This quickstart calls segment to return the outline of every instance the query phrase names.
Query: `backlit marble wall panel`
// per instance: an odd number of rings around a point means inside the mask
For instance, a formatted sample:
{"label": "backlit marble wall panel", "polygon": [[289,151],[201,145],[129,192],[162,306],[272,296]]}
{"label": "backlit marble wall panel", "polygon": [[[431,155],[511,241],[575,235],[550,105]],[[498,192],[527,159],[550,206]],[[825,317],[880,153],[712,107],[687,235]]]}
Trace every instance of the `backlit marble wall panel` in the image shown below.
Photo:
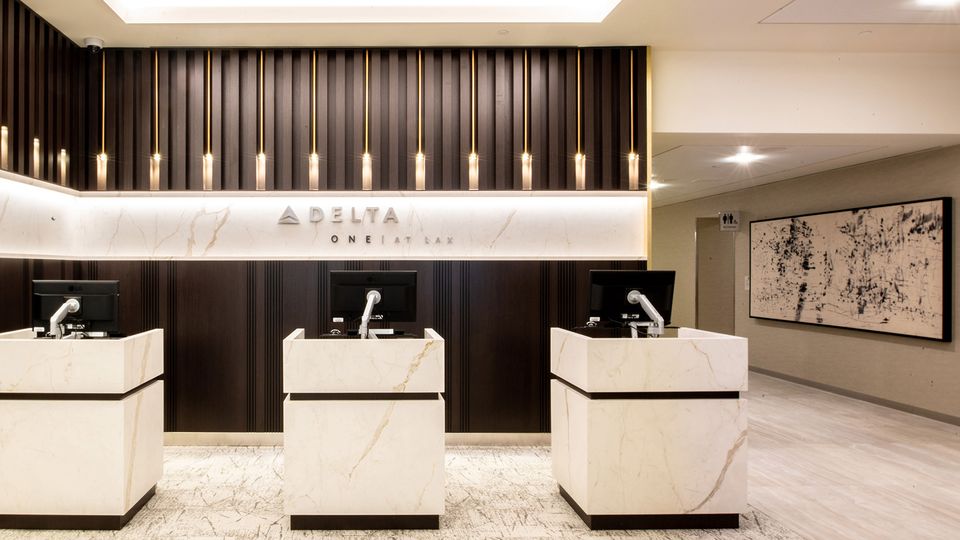
{"label": "backlit marble wall panel", "polygon": [[225,193],[76,192],[3,172],[0,178],[0,257],[74,259],[273,260],[296,259],[338,260],[342,259],[505,260],[553,259],[558,260],[637,260],[646,258],[648,198],[641,192],[592,192],[588,194],[565,192],[327,192],[322,194],[301,192]]}

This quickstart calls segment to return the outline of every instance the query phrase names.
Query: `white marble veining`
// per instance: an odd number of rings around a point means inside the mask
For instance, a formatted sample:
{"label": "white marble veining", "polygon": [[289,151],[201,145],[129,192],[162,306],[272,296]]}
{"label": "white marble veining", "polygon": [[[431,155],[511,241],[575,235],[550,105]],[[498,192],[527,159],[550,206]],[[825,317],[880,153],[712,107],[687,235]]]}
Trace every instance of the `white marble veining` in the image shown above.
{"label": "white marble veining", "polygon": [[747,339],[681,327],[676,338],[666,337],[651,339],[592,338],[580,334],[557,328],[551,328],[551,373],[588,392],[669,392],[692,391],[747,391]]}
{"label": "white marble veining", "polygon": [[163,463],[163,381],[157,381],[123,400],[105,401],[0,400],[0,514],[111,515],[123,515],[161,478]]}
{"label": "white marble veining", "polygon": [[284,404],[284,445],[287,463],[284,479],[285,512],[291,515],[438,515],[444,513],[444,403],[441,399],[425,401],[291,401],[288,397]]}
{"label": "white marble veining", "polygon": [[304,339],[304,329],[297,329],[283,341],[283,392],[289,393],[356,392],[387,393],[407,393],[442,392],[444,388],[444,339],[432,329],[425,329],[424,339]]}
{"label": "white marble veining", "polygon": [[746,510],[747,484],[747,425],[746,400],[619,400],[591,400],[555,379],[551,384],[552,441],[555,475],[558,481],[588,514],[699,514],[740,513]]}
{"label": "white marble veining", "polygon": [[641,398],[591,399],[582,393],[620,392],[625,393],[747,391],[747,339],[685,328],[679,329],[677,336],[648,339],[592,338],[553,327],[551,331],[551,372],[562,380],[551,380],[551,435],[554,473],[558,482],[587,514],[739,514],[747,508],[747,416],[745,399],[645,399]]}
{"label": "white marble veining", "polygon": [[[589,193],[527,192],[293,192],[252,193],[230,192],[80,192],[48,185],[0,170],[0,257],[76,259],[274,260],[285,259],[428,259],[432,260],[535,259],[646,259],[648,198],[644,192]],[[299,224],[278,224],[278,220],[288,207],[298,216]]]}
{"label": "white marble veining", "polygon": [[163,374],[163,330],[157,329],[119,339],[98,339],[68,340],[34,339],[32,331],[22,330],[0,334],[0,392],[15,393],[124,393]]}
{"label": "white marble veining", "polygon": [[445,418],[444,401],[437,395],[444,391],[444,339],[431,329],[424,329],[425,339],[304,339],[304,329],[296,329],[283,343],[284,392],[296,394],[372,394],[429,393],[438,398],[421,400],[355,399],[338,395],[336,399],[287,399],[284,403],[284,446],[286,454],[286,474],[284,480],[285,511],[291,515],[438,515],[444,512],[444,457]]}

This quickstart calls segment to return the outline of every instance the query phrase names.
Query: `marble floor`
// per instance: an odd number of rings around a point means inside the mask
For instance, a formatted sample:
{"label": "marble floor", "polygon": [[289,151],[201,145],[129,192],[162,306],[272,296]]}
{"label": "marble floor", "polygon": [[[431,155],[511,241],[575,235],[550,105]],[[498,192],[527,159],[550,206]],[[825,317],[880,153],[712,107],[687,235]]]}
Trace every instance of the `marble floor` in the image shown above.
{"label": "marble floor", "polygon": [[960,539],[960,427],[940,422],[761,375],[751,373],[749,397],[750,433],[749,505],[809,539]]}
{"label": "marble floor", "polygon": [[123,531],[106,533],[63,531],[0,531],[0,540],[19,538],[68,539],[239,538],[577,538],[728,539],[955,538],[960,526],[960,428],[752,373],[750,397],[750,507],[737,531],[589,531],[560,497],[550,472],[549,447],[450,447],[447,453],[447,511],[437,532],[291,532],[282,510],[283,449],[272,447],[167,447],[164,476],[156,495]]}

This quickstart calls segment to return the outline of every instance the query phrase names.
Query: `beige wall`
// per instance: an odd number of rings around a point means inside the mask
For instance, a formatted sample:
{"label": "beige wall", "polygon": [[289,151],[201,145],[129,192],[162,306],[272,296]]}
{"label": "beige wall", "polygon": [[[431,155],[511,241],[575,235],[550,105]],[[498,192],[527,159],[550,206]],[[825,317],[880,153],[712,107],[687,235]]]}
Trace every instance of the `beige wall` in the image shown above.
{"label": "beige wall", "polygon": [[655,49],[652,59],[654,108],[653,129],[655,133],[830,134],[960,134],[960,55],[953,53],[929,54],[735,51],[684,51]]}
{"label": "beige wall", "polygon": [[[760,219],[941,196],[960,198],[960,145],[949,148],[886,160],[659,208],[653,212],[653,268],[677,270],[677,286],[673,316],[674,324],[693,326],[695,315],[696,218],[714,216],[721,210],[741,210],[742,231],[736,234],[736,268],[733,286],[736,291],[736,334],[750,339],[750,367],[768,370],[950,420],[960,422],[960,359],[956,344],[748,318],[748,296],[744,281],[749,271],[749,220]],[[959,219],[954,218],[954,238],[958,238]],[[954,285],[954,314],[957,306],[957,289]],[[954,316],[954,337],[959,334]]]}

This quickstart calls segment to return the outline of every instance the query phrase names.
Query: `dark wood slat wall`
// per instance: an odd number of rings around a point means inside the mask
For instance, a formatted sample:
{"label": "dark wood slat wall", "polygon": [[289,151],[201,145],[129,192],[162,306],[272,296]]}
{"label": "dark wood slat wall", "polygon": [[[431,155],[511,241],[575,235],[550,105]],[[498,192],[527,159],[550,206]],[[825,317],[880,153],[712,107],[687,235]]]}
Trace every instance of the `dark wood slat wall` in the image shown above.
{"label": "dark wood slat wall", "polygon": [[[84,164],[89,158],[84,140],[80,135],[83,131],[85,93],[80,89],[87,72],[86,53],[18,0],[0,0],[0,124],[9,128],[9,171],[55,183],[59,181],[58,157],[62,148],[68,152],[69,160],[67,185],[80,185],[85,173]],[[41,151],[39,167],[34,171],[33,156],[33,138],[39,138]]]}
{"label": "dark wood slat wall", "polygon": [[[263,51],[263,148],[267,158],[266,190],[308,190],[308,157],[314,147],[310,116],[313,96],[312,63],[316,53],[316,150],[320,157],[319,190],[358,190],[364,141],[364,49],[280,49]],[[582,49],[582,148],[587,157],[587,189],[618,190],[628,188],[626,156],[630,149],[629,82],[629,52],[634,51],[635,147],[642,156],[645,143],[645,51],[644,47]],[[211,50],[211,146],[215,158],[213,189],[255,189],[255,160],[260,148],[259,85],[259,51],[242,49]],[[423,149],[426,158],[427,190],[465,190],[468,186],[466,158],[471,148],[470,49],[423,49]],[[417,49],[371,49],[370,53],[369,148],[374,164],[374,190],[414,190],[414,157],[417,151]],[[535,189],[575,189],[573,157],[576,152],[576,48],[530,48],[529,150],[533,156]],[[480,187],[484,190],[521,190],[520,154],[523,150],[523,49],[476,49],[477,118],[476,146],[480,159]],[[106,54],[106,151],[110,157],[107,189],[147,189],[153,134],[153,49],[107,49]],[[158,51],[160,116],[161,189],[202,190],[202,156],[206,149],[206,50],[163,49]],[[97,56],[88,58],[88,108],[94,124],[86,129],[95,154],[99,150],[100,64]],[[95,189],[95,163],[90,158],[82,188]]]}
{"label": "dark wood slat wall", "polygon": [[[68,185],[81,189],[96,189],[96,155],[103,147],[109,156],[107,189],[148,189],[149,160],[155,146],[153,108],[153,49],[108,49],[96,56],[77,46],[17,0],[0,0],[0,122],[11,130],[10,170],[56,183],[58,150],[66,148],[70,160]],[[274,49],[264,51],[263,147],[267,157],[267,189],[302,190],[308,187],[307,159],[311,149],[312,54],[317,58],[316,150],[321,155],[320,190],[359,189],[364,126],[364,51],[360,49]],[[635,146],[642,156],[645,145],[645,47],[582,49],[583,99],[583,150],[587,156],[587,189],[627,189],[626,155],[629,150],[629,56],[634,53]],[[470,49],[423,49],[423,150],[427,159],[427,189],[455,190],[468,188],[466,159],[471,144]],[[212,50],[211,146],[214,157],[214,189],[255,189],[255,159],[259,149],[259,51],[243,49]],[[202,189],[202,156],[206,148],[205,49],[161,49],[157,53],[161,189]],[[576,49],[564,48],[529,48],[529,150],[533,155],[535,189],[574,189],[573,155],[576,151]],[[413,157],[417,150],[417,51],[413,49],[371,49],[370,54],[370,150],[374,163],[374,189],[414,189]],[[523,149],[523,49],[477,49],[477,150],[480,157],[480,186],[484,189],[521,189],[519,156]],[[106,57],[105,137],[101,137],[101,54]],[[41,138],[41,170],[32,171],[32,138]]]}
{"label": "dark wood slat wall", "polygon": [[549,327],[571,327],[585,322],[587,314],[587,273],[589,269],[639,269],[643,262],[539,262],[392,261],[336,262],[297,261],[217,262],[117,261],[80,262],[0,260],[0,303],[0,331],[30,327],[30,283],[32,279],[120,279],[122,330],[128,334],[159,327],[165,329],[166,427],[167,431],[274,432],[282,431],[282,339],[297,327],[304,327],[309,338],[329,330],[329,271],[339,269],[418,270],[418,321],[397,326],[413,332],[431,326],[446,338],[446,424],[449,432],[549,432]]}

